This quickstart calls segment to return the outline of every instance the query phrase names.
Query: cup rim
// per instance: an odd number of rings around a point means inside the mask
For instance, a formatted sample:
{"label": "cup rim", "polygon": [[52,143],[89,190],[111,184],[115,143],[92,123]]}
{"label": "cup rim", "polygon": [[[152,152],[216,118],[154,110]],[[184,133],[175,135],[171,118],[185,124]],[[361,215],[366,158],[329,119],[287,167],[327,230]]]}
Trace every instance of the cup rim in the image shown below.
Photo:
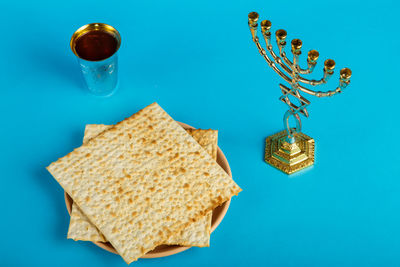
{"label": "cup rim", "polygon": [[[91,23],[83,26],[76,30],[73,34],[70,41],[70,46],[73,53],[79,58],[86,61],[91,61],[93,62],[106,60],[116,54],[120,47],[121,43],[121,37],[118,31],[113,27],[107,24],[103,23]],[[117,47],[114,53],[108,57],[100,60],[90,60],[80,57],[75,48],[76,44],[76,42],[79,38],[80,37],[90,31],[104,31],[111,34],[117,41]]]}

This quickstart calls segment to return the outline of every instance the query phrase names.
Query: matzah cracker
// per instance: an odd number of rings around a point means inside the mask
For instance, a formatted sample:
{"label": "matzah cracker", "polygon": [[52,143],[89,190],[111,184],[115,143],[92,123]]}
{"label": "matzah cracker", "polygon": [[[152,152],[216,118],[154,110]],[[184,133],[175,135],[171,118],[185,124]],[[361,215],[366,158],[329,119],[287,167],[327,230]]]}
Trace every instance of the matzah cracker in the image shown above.
{"label": "matzah cracker", "polygon": [[205,149],[211,157],[215,160],[217,159],[218,139],[218,131],[209,129],[208,130],[200,129],[186,129],[187,132]]}
{"label": "matzah cracker", "polygon": [[[209,246],[210,240],[211,228],[212,214],[212,210],[205,215],[206,216],[200,218],[181,231],[179,234],[171,236],[165,243],[171,245],[194,246],[202,247]],[[217,157],[218,139],[218,131],[214,130],[190,129],[185,129],[207,152],[216,162]]]}
{"label": "matzah cracker", "polygon": [[[178,234],[170,237],[164,244],[188,246],[209,246],[211,226],[212,212],[209,212],[207,215],[192,223]],[[108,242],[101,233],[89,220],[75,203],[73,203],[71,212],[70,223],[68,231],[68,238],[76,240],[99,242]],[[218,131],[214,130],[192,129],[185,129],[207,152],[215,160],[217,159],[218,137]],[[99,134],[113,126],[103,125],[86,125],[83,143],[85,143]]]}
{"label": "matzah cracker", "polygon": [[126,262],[130,263],[162,243],[171,236],[178,233],[189,224],[229,199],[233,195],[238,194],[241,190],[217,163],[202,149],[200,145],[157,104],[154,103],[102,133],[66,156],[51,164],[47,169],[68,193],[95,226],[100,230]]}
{"label": "matzah cracker", "polygon": [[105,238],[97,228],[90,221],[87,217],[73,201],[70,217],[70,223],[67,237],[71,239],[84,241],[103,242],[108,242]]}
{"label": "matzah cracker", "polygon": [[[98,242],[108,242],[103,235],[90,221],[87,217],[80,209],[75,202],[73,202],[71,210],[69,227],[67,237],[68,238],[76,240]],[[98,124],[89,124],[91,125],[86,125],[84,134],[83,143],[84,144],[104,131],[112,127],[113,126],[108,125]]]}

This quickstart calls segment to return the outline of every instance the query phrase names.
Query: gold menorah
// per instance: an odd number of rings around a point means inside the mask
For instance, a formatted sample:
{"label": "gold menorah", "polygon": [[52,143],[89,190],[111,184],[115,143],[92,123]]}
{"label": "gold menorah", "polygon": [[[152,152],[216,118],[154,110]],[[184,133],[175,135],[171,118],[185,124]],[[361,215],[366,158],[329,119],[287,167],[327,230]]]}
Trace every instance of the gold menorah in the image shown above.
{"label": "gold menorah", "polygon": [[[279,99],[287,104],[289,108],[284,115],[283,120],[285,130],[275,134],[266,138],[265,161],[271,165],[279,169],[288,174],[296,172],[304,168],[314,164],[314,140],[301,132],[301,120],[299,114],[309,117],[307,106],[311,103],[299,93],[302,92],[319,97],[332,96],[341,92],[349,84],[352,73],[349,68],[341,68],[340,75],[339,85],[335,90],[323,92],[309,89],[299,84],[302,83],[314,86],[325,84],[334,73],[335,61],[331,59],[327,59],[324,63],[323,76],[320,80],[310,80],[302,77],[301,74],[308,74],[312,73],[316,65],[319,54],[316,50],[309,50],[307,60],[307,69],[302,69],[299,65],[299,57],[301,53],[302,41],[294,38],[291,42],[291,51],[293,55],[293,62],[288,59],[284,50],[286,43],[287,32],[282,29],[277,30],[275,34],[277,44],[279,51],[279,57],[274,51],[271,42],[271,23],[268,19],[261,22],[261,28],[267,49],[272,59],[268,56],[266,51],[261,45],[257,36],[257,32],[259,15],[255,11],[248,14],[248,23],[252,36],[253,40],[261,54],[271,68],[290,84],[290,88],[282,84],[279,84],[283,94]],[[294,118],[296,123],[296,127],[290,127],[289,122],[290,117]],[[298,103],[294,104],[289,98],[294,98]]]}

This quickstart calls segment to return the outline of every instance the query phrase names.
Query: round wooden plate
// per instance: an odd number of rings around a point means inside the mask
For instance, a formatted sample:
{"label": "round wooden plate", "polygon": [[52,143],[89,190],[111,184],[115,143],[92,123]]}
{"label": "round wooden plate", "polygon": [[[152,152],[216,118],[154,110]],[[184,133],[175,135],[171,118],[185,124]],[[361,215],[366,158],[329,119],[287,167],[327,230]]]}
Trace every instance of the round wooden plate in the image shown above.
{"label": "round wooden plate", "polygon": [[[191,247],[187,247],[176,245],[160,245],[153,250],[149,252],[140,258],[153,258],[164,257],[179,253],[186,250]],[[230,204],[230,199],[218,207],[213,210],[211,232],[212,232],[216,229],[224,217],[228,209]],[[217,163],[226,171],[229,176],[232,176],[229,164],[225,156],[218,146],[217,155]],[[102,248],[108,251],[113,253],[118,254],[112,245],[108,242],[92,242]],[[71,197],[65,192],[65,201],[68,212],[71,214],[71,212],[73,201]],[[191,126],[180,122],[178,122],[183,128],[188,129],[188,128],[195,129]]]}

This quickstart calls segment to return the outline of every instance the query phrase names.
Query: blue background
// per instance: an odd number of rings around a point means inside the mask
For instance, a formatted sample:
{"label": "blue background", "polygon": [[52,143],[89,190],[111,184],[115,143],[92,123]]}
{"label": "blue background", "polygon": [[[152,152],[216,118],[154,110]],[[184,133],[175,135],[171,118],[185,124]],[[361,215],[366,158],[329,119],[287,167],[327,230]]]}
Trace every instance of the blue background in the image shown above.
{"label": "blue background", "polygon": [[[63,190],[45,169],[51,162],[81,145],[85,123],[116,123],[156,100],[175,119],[197,127],[219,129],[219,144],[229,160],[235,180],[245,190],[234,198],[225,219],[213,234],[210,248],[195,248],[167,258],[140,260],[132,266],[400,266],[400,188],[398,136],[399,128],[398,105],[399,89],[399,5],[394,1],[237,1],[82,1],[4,1],[0,2],[2,33],[0,44],[1,57],[0,72],[1,160],[1,184],[0,188],[1,220],[0,266],[127,266],[121,258],[86,242],[76,242],[66,239],[69,217],[64,204]],[[344,94],[322,99],[311,97],[310,119],[303,119],[303,131],[316,139],[316,164],[302,173],[288,176],[266,164],[263,159],[265,137],[282,129],[282,117],[287,107],[279,101],[281,80],[265,63],[251,40],[247,24],[247,13],[254,10],[272,21],[274,31],[280,28],[287,29],[289,40],[298,37],[303,40],[302,64],[307,50],[315,48],[320,52],[320,61],[312,78],[320,78],[323,59],[334,58],[338,69],[347,66],[353,70],[352,82]],[[90,22],[103,22],[115,26],[122,34],[122,46],[120,50],[120,89],[111,98],[98,98],[87,93],[76,60],[69,47],[69,39],[77,28]],[[338,72],[321,90],[331,90],[337,86]]]}

